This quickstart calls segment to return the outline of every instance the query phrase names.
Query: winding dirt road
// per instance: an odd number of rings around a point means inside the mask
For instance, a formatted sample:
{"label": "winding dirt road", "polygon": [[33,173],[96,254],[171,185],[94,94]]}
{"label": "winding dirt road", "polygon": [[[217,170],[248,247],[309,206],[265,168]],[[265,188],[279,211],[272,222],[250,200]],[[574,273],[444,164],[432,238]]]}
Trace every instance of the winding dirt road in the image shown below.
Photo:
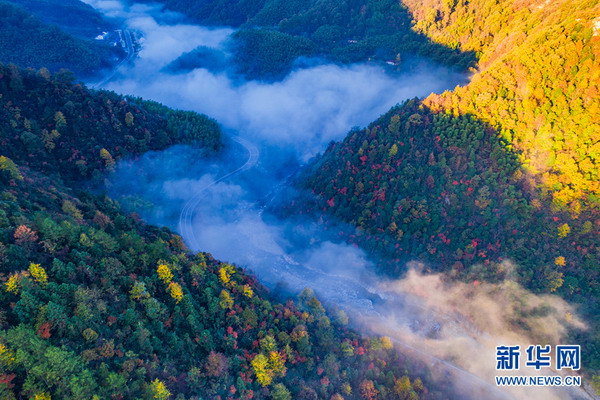
{"label": "winding dirt road", "polygon": [[[348,276],[328,273],[315,267],[298,262],[288,255],[271,254],[263,249],[257,249],[257,253],[262,253],[257,258],[270,258],[271,273],[279,279],[287,281],[297,288],[312,287],[316,289],[328,300],[345,305],[352,304],[351,308],[357,306],[352,311],[370,319],[382,321],[386,318],[375,309],[372,301],[375,297],[384,301],[378,294],[373,292],[368,282],[360,282],[356,279]],[[179,222],[179,231],[193,250],[200,247],[195,233],[194,220],[197,214],[197,208],[207,194],[207,190],[215,185],[252,168],[257,165],[260,154],[258,147],[251,142],[239,136],[231,136],[232,140],[244,148],[247,158],[243,164],[231,171],[221,176],[202,188],[186,202],[180,213]],[[460,375],[460,379],[463,383],[467,383],[471,388],[476,387],[479,393],[485,393],[489,400],[502,400],[513,399],[510,395],[476,375],[467,371],[462,368],[401,340],[401,334],[389,333],[395,343],[414,355],[428,362],[431,368],[446,375]],[[397,297],[395,301],[400,302],[408,300]],[[392,295],[386,292],[386,297]]]}
{"label": "winding dirt road", "polygon": [[201,189],[191,198],[186,202],[180,213],[178,226],[180,234],[185,238],[192,249],[198,248],[198,243],[193,225],[194,216],[199,205],[205,195],[207,190],[215,185],[228,179],[233,176],[250,169],[257,164],[260,154],[259,148],[249,141],[239,136],[232,136],[231,139],[243,147],[248,154],[246,161],[240,166],[215,180]]}

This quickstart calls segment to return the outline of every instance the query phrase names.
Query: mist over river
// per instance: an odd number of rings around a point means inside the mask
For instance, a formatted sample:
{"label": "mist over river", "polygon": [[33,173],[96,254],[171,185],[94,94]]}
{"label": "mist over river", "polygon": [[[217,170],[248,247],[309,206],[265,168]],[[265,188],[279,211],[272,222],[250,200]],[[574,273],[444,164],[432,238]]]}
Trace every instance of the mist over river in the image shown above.
{"label": "mist over river", "polygon": [[[442,284],[441,275],[424,275],[418,262],[411,266],[406,277],[397,281],[383,281],[372,272],[370,256],[360,249],[335,240],[329,228],[310,218],[300,223],[279,220],[267,212],[270,202],[311,157],[324,150],[329,142],[342,139],[355,126],[363,127],[397,104],[407,99],[445,90],[467,81],[467,76],[417,58],[399,71],[387,71],[384,65],[369,63],[342,66],[311,59],[277,82],[248,81],[235,74],[233,67],[213,68],[209,65],[181,71],[170,68],[181,55],[199,48],[215,51],[226,61],[230,59],[231,28],[209,28],[187,23],[178,14],[162,11],[160,5],[127,5],[111,0],[87,0],[89,4],[143,37],[139,54],[128,64],[124,64],[107,80],[101,82],[101,88],[157,101],[171,107],[205,113],[223,126],[225,149],[219,156],[205,158],[194,147],[179,145],[160,152],[150,152],[136,160],[121,162],[107,180],[109,193],[131,211],[136,211],[149,223],[167,226],[179,232],[191,250],[210,252],[217,258],[249,269],[270,289],[296,293],[307,287],[312,288],[324,303],[346,309],[357,329],[392,337],[400,351],[426,361],[441,384],[452,383],[454,397],[479,399],[542,398],[546,399],[587,398],[584,392],[537,388],[534,393],[520,389],[498,389],[493,383],[495,346],[503,342],[529,344],[530,340],[521,332],[512,331],[496,289],[498,285],[533,302],[540,300],[511,281],[475,289],[459,283],[452,287]],[[538,328],[558,339],[565,329],[551,314],[539,318]],[[472,307],[459,297],[470,291],[485,307]],[[545,297],[560,313],[570,309],[569,305],[555,297]]]}

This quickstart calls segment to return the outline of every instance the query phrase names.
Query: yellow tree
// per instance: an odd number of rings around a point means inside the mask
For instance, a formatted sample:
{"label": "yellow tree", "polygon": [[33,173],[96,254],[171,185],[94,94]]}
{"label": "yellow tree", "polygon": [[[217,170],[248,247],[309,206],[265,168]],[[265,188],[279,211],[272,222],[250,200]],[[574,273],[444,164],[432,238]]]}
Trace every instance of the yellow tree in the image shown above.
{"label": "yellow tree", "polygon": [[380,338],[381,343],[381,347],[384,349],[388,350],[393,348],[393,343],[389,337],[388,336],[384,336]]}
{"label": "yellow tree", "polygon": [[100,151],[100,157],[103,159],[108,170],[112,171],[114,168],[116,163],[115,162],[112,156],[109,151],[104,148],[103,147]]}
{"label": "yellow tree", "polygon": [[410,380],[407,376],[404,376],[399,379],[395,380],[394,387],[394,392],[401,398],[408,398],[409,395],[412,390],[412,388]]}
{"label": "yellow tree", "polygon": [[129,293],[133,299],[138,300],[150,297],[146,290],[145,284],[141,282],[136,281],[133,286]]}
{"label": "yellow tree", "polygon": [[268,364],[273,374],[281,377],[285,376],[287,370],[285,366],[285,360],[278,351],[271,351],[269,354],[269,360]]}
{"label": "yellow tree", "polygon": [[31,263],[29,266],[28,270],[33,279],[37,282],[41,284],[46,284],[48,279],[47,276],[45,269],[38,264]]}
{"label": "yellow tree", "polygon": [[167,289],[171,297],[178,303],[183,299],[183,291],[181,287],[178,283],[172,282],[171,282],[168,287]]}
{"label": "yellow tree", "polygon": [[166,388],[165,384],[162,382],[157,378],[150,384],[150,389],[152,397],[152,399],[161,400],[167,400],[171,395],[170,391]]}
{"label": "yellow tree", "polygon": [[4,170],[5,172],[6,170],[9,175],[11,179],[14,179],[23,180],[23,177],[17,167],[15,163],[10,159],[4,156],[0,156],[0,171]]}
{"label": "yellow tree", "polygon": [[222,290],[219,297],[219,302],[220,306],[224,309],[228,308],[232,308],[234,303],[232,298],[228,291],[226,290]]}
{"label": "yellow tree", "polygon": [[565,223],[561,225],[557,228],[558,237],[560,238],[563,238],[567,236],[570,232],[570,227],[567,223]]}
{"label": "yellow tree", "polygon": [[271,384],[273,377],[273,371],[269,367],[269,360],[263,354],[259,354],[253,358],[251,362],[252,367],[257,379],[257,381],[262,387],[267,386]]}
{"label": "yellow tree", "polygon": [[127,112],[125,116],[125,120],[126,124],[128,127],[132,127],[134,123],[134,117],[132,113],[131,112]]}
{"label": "yellow tree", "polygon": [[160,280],[165,284],[166,284],[170,283],[173,278],[173,274],[168,266],[164,264],[160,264],[157,268],[157,273]]}
{"label": "yellow tree", "polygon": [[247,284],[242,287],[242,291],[243,295],[249,298],[252,298],[253,296],[253,291],[250,285]]}
{"label": "yellow tree", "polygon": [[219,278],[223,285],[227,285],[230,283],[231,277],[234,272],[235,271],[233,266],[229,264],[222,264],[224,265],[220,268],[218,272]]}
{"label": "yellow tree", "polygon": [[61,111],[57,111],[55,114],[54,119],[56,124],[56,128],[59,129],[59,130],[67,125],[67,123],[66,119],[64,115]]}
{"label": "yellow tree", "polygon": [[78,220],[79,220],[83,219],[83,215],[79,209],[78,209],[74,203],[68,200],[64,200],[62,206],[62,210],[66,213],[70,215],[74,218]]}
{"label": "yellow tree", "polygon": [[10,367],[16,361],[14,353],[4,345],[5,344],[0,343],[0,366],[5,367]]}
{"label": "yellow tree", "polygon": [[19,275],[17,274],[13,274],[11,275],[10,275],[8,280],[5,283],[5,287],[6,291],[12,294],[18,294],[19,290]]}

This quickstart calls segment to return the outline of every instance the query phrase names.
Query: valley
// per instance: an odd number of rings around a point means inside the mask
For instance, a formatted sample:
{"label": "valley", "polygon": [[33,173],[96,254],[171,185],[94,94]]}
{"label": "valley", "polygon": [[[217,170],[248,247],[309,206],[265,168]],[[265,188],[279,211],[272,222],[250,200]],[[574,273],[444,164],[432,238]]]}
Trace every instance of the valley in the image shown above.
{"label": "valley", "polygon": [[[12,50],[4,53],[19,66],[0,64],[0,104],[5,122],[0,129],[0,276],[4,306],[0,313],[0,398],[86,398],[269,399],[595,399],[598,380],[597,174],[598,98],[597,41],[587,26],[598,2],[584,0],[575,17],[564,16],[568,1],[544,9],[532,0],[516,6],[514,16],[489,12],[490,2],[437,1],[392,4],[385,1],[231,2],[212,1],[200,4],[87,0],[72,7],[102,28],[102,41],[122,50],[93,74],[28,69]],[[495,383],[498,344],[567,343],[582,344],[583,386],[503,387]],[[551,43],[578,51],[570,57],[543,46],[553,62],[532,64],[521,59],[535,40],[559,26],[572,33],[556,36]],[[88,33],[55,16],[44,19],[41,5],[32,0],[26,10],[76,36]],[[471,6],[486,12],[488,26],[471,29],[482,36],[479,42],[460,29],[473,22]],[[572,371],[520,369],[521,376],[565,377]],[[66,367],[68,379],[58,382],[49,374]],[[31,17],[0,4],[23,21]],[[28,360],[34,358],[45,366],[35,371]],[[555,78],[563,92],[545,87]]]}

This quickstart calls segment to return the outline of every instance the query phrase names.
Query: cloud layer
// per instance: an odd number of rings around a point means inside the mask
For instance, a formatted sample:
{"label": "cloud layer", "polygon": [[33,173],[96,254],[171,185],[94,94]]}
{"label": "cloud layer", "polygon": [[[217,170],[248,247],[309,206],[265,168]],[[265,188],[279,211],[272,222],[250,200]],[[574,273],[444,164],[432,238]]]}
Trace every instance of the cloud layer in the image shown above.
{"label": "cloud layer", "polygon": [[[203,46],[226,52],[232,29],[209,29],[185,23],[180,15],[161,12],[160,6],[125,6],[116,1],[87,0],[94,6],[144,35],[143,48],[133,65],[125,68],[107,85],[108,89],[156,100],[170,106],[205,113],[219,121],[234,138],[223,155],[213,160],[200,159],[193,147],[177,146],[162,152],[151,152],[134,161],[120,163],[116,171],[108,180],[111,194],[142,214],[149,222],[169,226],[180,231],[192,249],[211,252],[216,257],[251,269],[267,286],[276,287],[282,284],[293,293],[310,286],[328,303],[346,308],[368,331],[391,336],[402,350],[427,361],[440,381],[452,383],[457,389],[457,398],[533,398],[556,399],[572,397],[572,393],[547,389],[502,391],[489,382],[494,374],[495,346],[499,344],[558,344],[569,328],[583,326],[565,302],[553,296],[535,296],[510,280],[497,284],[449,283],[443,275],[426,275],[413,268],[403,280],[385,281],[372,274],[372,262],[362,250],[335,240],[318,221],[280,221],[266,214],[264,205],[300,163],[323,149],[329,141],[342,139],[350,128],[367,124],[394,105],[408,98],[448,89],[465,79],[443,68],[421,62],[403,74],[388,75],[379,65],[361,64],[346,66],[323,64],[296,70],[279,82],[244,81],[229,71],[215,73],[203,68],[177,74],[165,72],[165,67],[184,53]],[[248,151],[261,155],[249,165]]]}
{"label": "cloud layer", "polygon": [[465,77],[447,69],[420,61],[419,68],[412,68],[410,73],[387,74],[381,66],[373,64],[358,64],[347,66],[327,64],[296,70],[279,82],[269,83],[241,80],[229,72],[214,73],[201,67],[183,74],[169,74],[162,69],[183,54],[201,46],[222,50],[226,53],[233,29],[211,29],[178,22],[177,14],[171,13],[166,17],[157,6],[134,5],[128,8],[115,1],[87,0],[109,16],[121,18],[128,27],[143,34],[143,47],[133,66],[121,69],[120,73],[105,87],[121,93],[130,94],[156,100],[170,106],[205,113],[241,135],[275,145],[294,146],[305,158],[321,150],[330,140],[341,140],[350,128],[367,124],[394,105],[408,98],[427,95],[433,91],[442,91],[464,81]]}

